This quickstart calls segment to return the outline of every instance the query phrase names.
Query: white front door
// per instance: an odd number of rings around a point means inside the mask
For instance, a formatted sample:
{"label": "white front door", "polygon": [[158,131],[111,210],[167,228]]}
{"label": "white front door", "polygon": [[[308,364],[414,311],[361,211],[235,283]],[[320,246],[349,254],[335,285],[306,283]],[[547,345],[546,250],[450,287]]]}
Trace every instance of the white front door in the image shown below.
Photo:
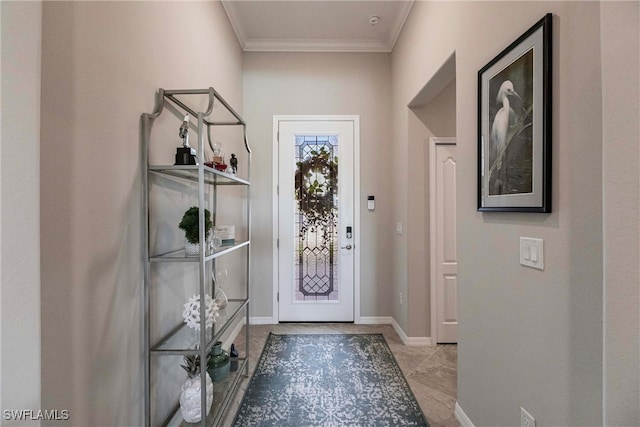
{"label": "white front door", "polygon": [[456,142],[454,138],[430,138],[430,149],[431,228],[432,286],[432,333],[435,337],[437,343],[456,343],[458,322],[457,293],[456,199],[456,176],[457,172],[456,149]]}
{"label": "white front door", "polygon": [[355,173],[354,148],[357,135],[357,119],[352,116],[343,120],[318,118],[313,120],[302,116],[298,119],[276,119],[278,147],[278,321],[302,322],[307,321],[354,321],[354,255],[357,251],[355,234],[360,230],[355,230],[354,177]]}

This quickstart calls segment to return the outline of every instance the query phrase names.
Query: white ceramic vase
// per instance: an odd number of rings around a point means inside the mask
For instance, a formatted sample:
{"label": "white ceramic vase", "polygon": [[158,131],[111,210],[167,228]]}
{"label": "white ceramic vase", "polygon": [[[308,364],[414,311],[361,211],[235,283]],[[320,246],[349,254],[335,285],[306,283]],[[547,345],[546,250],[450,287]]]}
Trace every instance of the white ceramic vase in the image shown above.
{"label": "white ceramic vase", "polygon": [[[201,421],[201,379],[200,374],[193,378],[187,378],[183,384],[180,396],[180,406],[183,418],[187,423],[193,423]],[[206,414],[208,415],[213,402],[213,383],[208,373],[206,373],[206,398],[207,402],[206,407]]]}
{"label": "white ceramic vase", "polygon": [[200,252],[200,247],[199,243],[192,243],[185,239],[185,255],[188,256],[198,256]]}

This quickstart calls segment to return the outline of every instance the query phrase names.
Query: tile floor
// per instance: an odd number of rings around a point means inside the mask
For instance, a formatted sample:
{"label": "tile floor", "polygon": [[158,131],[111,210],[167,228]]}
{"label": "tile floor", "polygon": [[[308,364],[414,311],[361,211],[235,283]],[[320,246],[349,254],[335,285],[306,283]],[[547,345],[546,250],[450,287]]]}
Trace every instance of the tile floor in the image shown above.
{"label": "tile floor", "polygon": [[[252,325],[250,329],[250,377],[270,332],[283,334],[288,333],[310,334],[317,333],[382,333],[391,349],[427,419],[432,427],[460,427],[454,415],[454,409],[457,393],[457,345],[422,346],[414,347],[405,346],[391,325],[369,325],[314,323],[309,324],[297,323],[287,323],[274,325]],[[223,421],[223,426],[230,426],[232,422],[248,383],[248,379],[243,381],[229,408],[227,418]],[[244,339],[236,339],[236,345],[243,355]],[[245,332],[241,332],[238,337],[243,337]]]}

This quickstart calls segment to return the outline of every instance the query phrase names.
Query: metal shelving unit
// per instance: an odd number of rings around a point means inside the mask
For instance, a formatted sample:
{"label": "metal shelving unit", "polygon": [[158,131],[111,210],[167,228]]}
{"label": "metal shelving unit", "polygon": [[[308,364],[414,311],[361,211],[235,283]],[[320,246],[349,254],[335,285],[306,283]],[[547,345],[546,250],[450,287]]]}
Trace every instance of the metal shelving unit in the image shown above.
{"label": "metal shelving unit", "polygon": [[[155,112],[142,114],[142,160],[143,210],[142,214],[144,263],[144,320],[145,368],[144,372],[145,394],[145,422],[147,427],[154,425],[169,426],[183,425],[208,427],[219,424],[229,403],[241,380],[248,376],[249,334],[249,299],[251,218],[250,191],[251,163],[251,151],[247,141],[246,124],[227,102],[212,88],[193,90],[170,90],[158,89]],[[246,251],[244,298],[230,298],[224,315],[217,318],[212,328],[201,328],[194,341],[194,331],[181,322],[170,331],[152,342],[151,317],[153,308],[150,299],[154,284],[152,279],[151,266],[156,263],[184,263],[198,268],[198,288],[200,295],[216,295],[216,285],[208,280],[207,273],[215,264],[217,259],[241,251]],[[215,343],[243,314],[245,318],[245,355],[238,360],[238,369],[224,380],[214,382],[214,402],[208,415],[197,424],[183,422],[178,402],[173,406],[161,422],[152,421],[153,401],[151,379],[151,366],[154,358],[169,356],[200,355],[200,361],[206,361],[209,352]],[[151,142],[151,129],[154,122],[163,112],[168,105],[177,119],[182,115],[188,114],[196,118],[197,140],[197,153],[205,153],[205,141],[212,150],[211,129],[217,126],[241,126],[243,142],[246,153],[248,178],[244,179],[206,166],[202,159],[195,165],[149,165]],[[159,176],[168,178],[188,186],[196,182],[199,212],[200,254],[196,257],[186,257],[183,248],[171,248],[160,253],[151,253],[150,226],[152,214],[150,206],[150,186],[151,176]],[[211,208],[216,222],[218,186],[238,186],[246,188],[246,238],[212,251],[207,250],[204,233],[204,208]],[[192,96],[208,97],[208,105],[205,111],[197,111],[184,99]],[[227,116],[234,118],[215,121],[213,117],[214,106],[221,106]],[[205,299],[200,297],[200,324],[205,325]],[[201,411],[204,416],[206,410],[206,389],[202,386]],[[201,371],[201,384],[205,384],[206,368]],[[213,191],[207,198],[207,191]]]}

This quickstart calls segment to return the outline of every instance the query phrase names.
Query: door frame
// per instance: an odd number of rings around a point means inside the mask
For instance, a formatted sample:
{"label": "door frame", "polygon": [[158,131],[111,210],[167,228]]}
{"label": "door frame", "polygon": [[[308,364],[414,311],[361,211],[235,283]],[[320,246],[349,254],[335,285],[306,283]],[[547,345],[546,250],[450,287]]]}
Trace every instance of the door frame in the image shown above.
{"label": "door frame", "polygon": [[352,121],[354,132],[353,138],[354,180],[353,178],[354,192],[354,255],[354,323],[361,323],[360,310],[360,237],[361,233],[360,208],[360,115],[273,115],[272,160],[272,204],[273,209],[272,218],[272,264],[273,268],[272,289],[272,315],[273,323],[279,323],[279,306],[278,302],[279,282],[279,251],[278,244],[279,196],[278,192],[279,174],[279,149],[278,130],[280,121]]}
{"label": "door frame", "polygon": [[438,342],[437,330],[438,314],[437,287],[437,260],[435,256],[437,249],[436,242],[437,244],[436,197],[436,145],[457,145],[456,137],[431,137],[429,140],[429,216],[430,256],[430,280],[431,284],[430,288],[431,328],[431,340],[434,345]]}

